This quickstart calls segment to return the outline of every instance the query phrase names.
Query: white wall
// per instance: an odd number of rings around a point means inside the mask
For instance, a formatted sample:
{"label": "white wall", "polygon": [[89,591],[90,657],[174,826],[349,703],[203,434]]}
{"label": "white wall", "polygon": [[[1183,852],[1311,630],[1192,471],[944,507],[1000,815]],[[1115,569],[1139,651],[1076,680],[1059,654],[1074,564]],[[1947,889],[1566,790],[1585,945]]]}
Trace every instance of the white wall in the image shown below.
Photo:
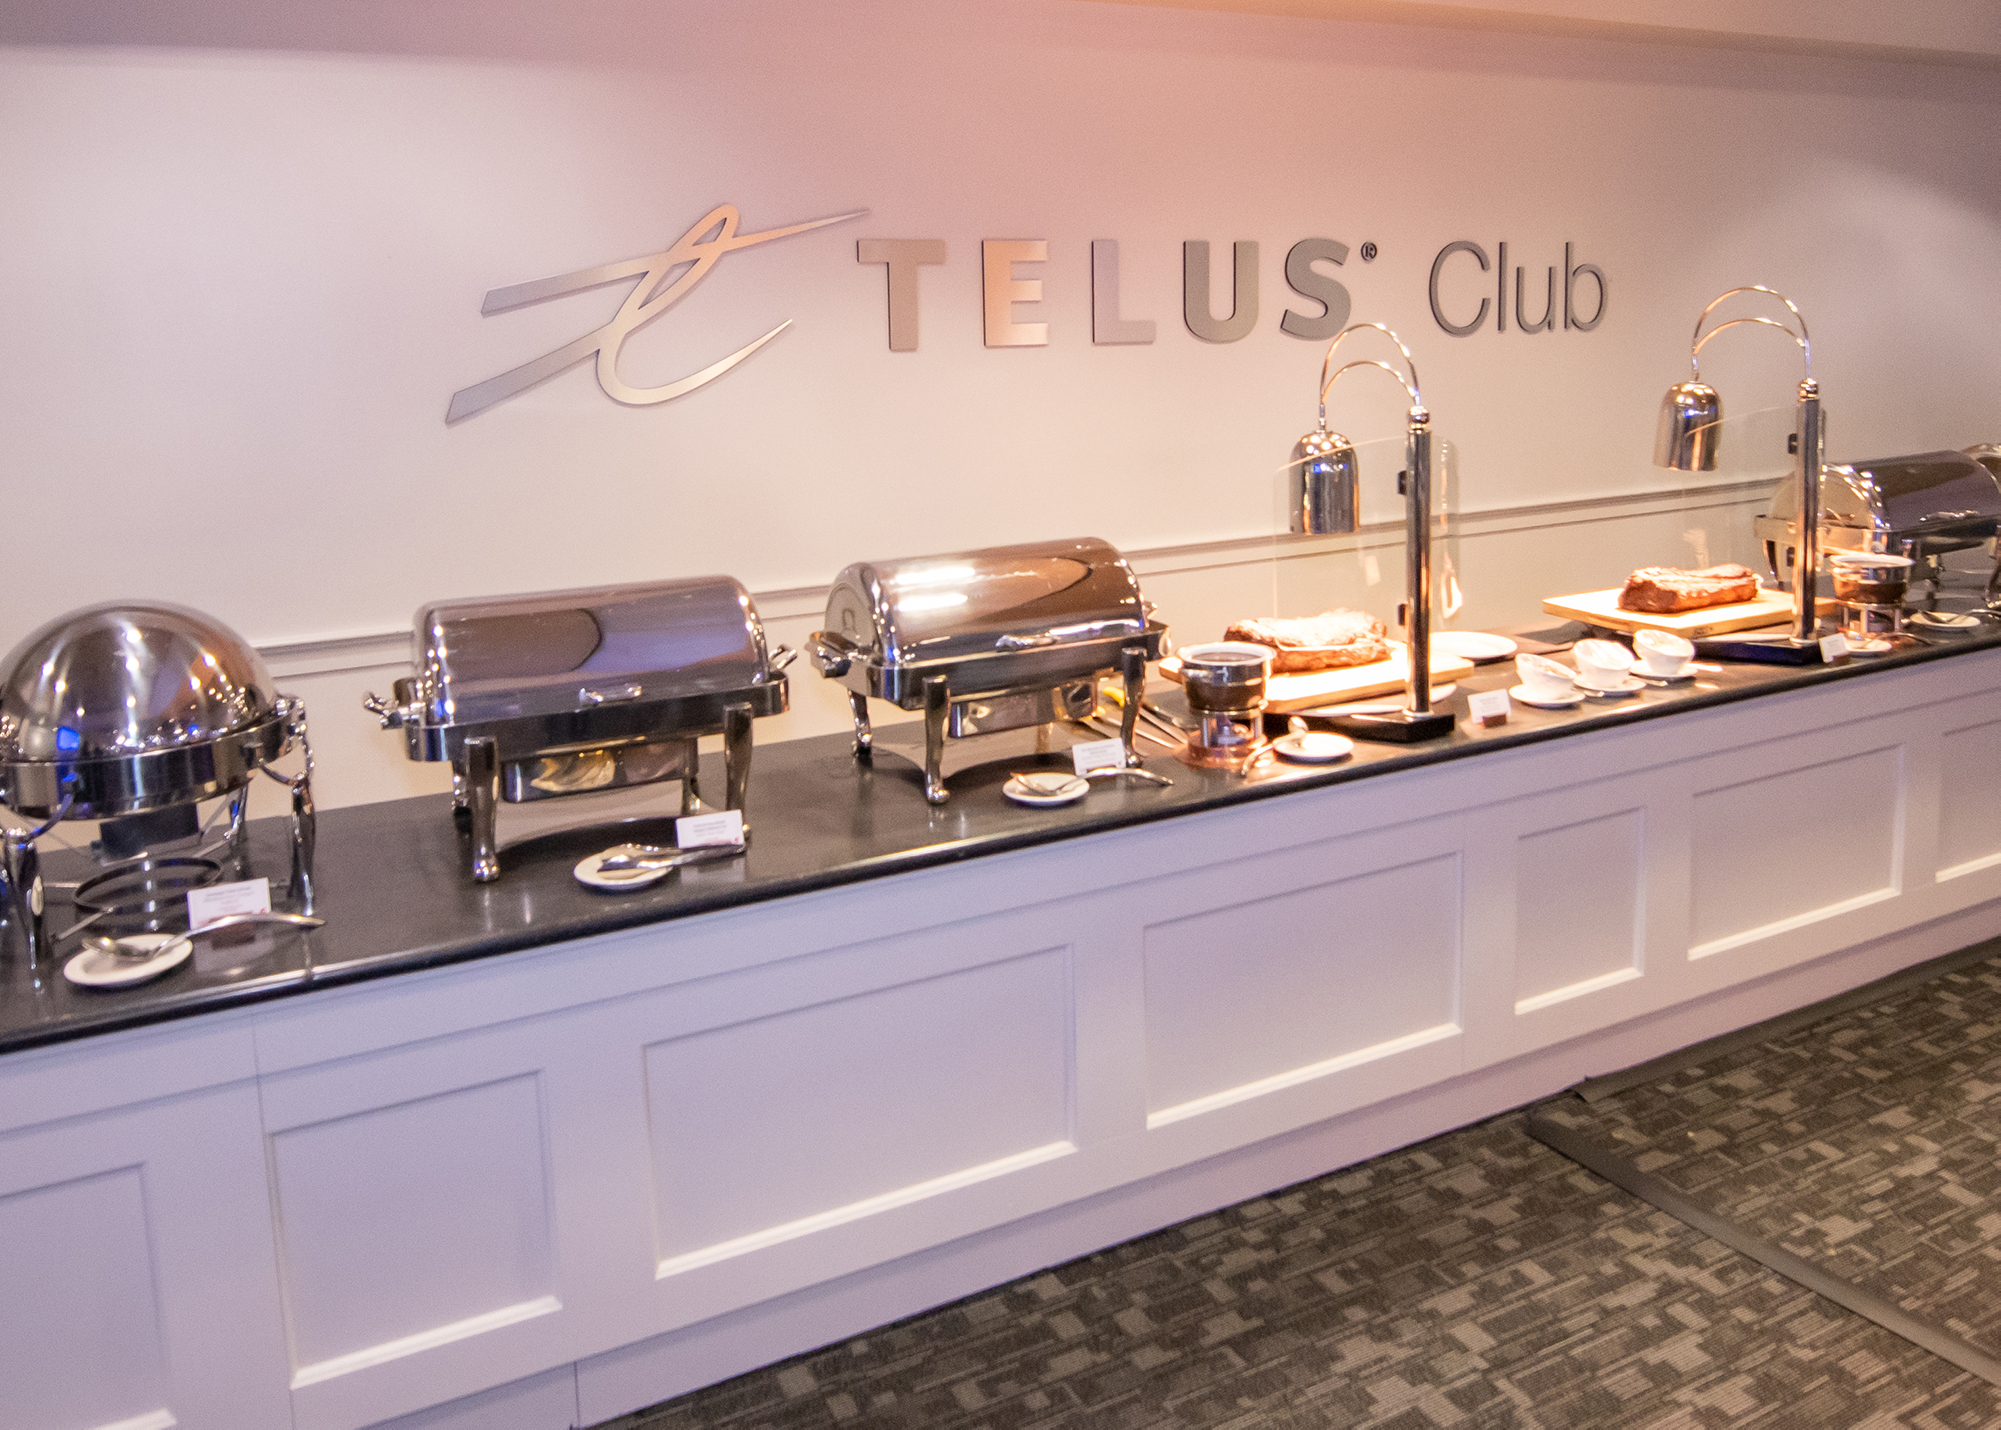
{"label": "white wall", "polygon": [[[1381,246],[1347,260],[1354,318],[1389,322],[1412,343],[1438,431],[1458,448],[1458,504],[1466,510],[1614,496],[1666,485],[1647,463],[1654,409],[1703,303],[1723,287],[1765,281],[1805,309],[1835,457],[1990,441],[2000,434],[2001,76],[1967,67],[1485,30],[1062,3],[28,7],[0,22],[0,470],[6,473],[9,598],[0,645],[85,600],[147,594],[203,606],[261,643],[307,646],[301,679],[341,686],[315,708],[332,804],[424,784],[346,702],[327,639],[403,628],[424,599],[727,570],[758,591],[812,588],[853,560],[1090,531],[1141,552],[1271,531],[1275,472],[1311,419],[1321,347],[1279,331],[1285,251],[1308,235]],[[449,428],[453,392],[570,341],[610,317],[625,284],[482,318],[488,289],[658,251],[722,202],[740,205],[746,231],[866,207],[864,219],[728,256],[682,304],[625,349],[633,383],[668,382],[791,318],[794,327],[711,387],[660,407],[620,407],[584,367]],[[1609,275],[1611,304],[1597,331],[1449,337],[1431,320],[1425,280],[1446,242],[1502,240],[1537,281],[1567,242]],[[1180,242],[1262,244],[1260,322],[1228,345],[1196,340],[1179,321]],[[987,349],[980,343],[982,238],[1045,238],[1047,348]],[[882,270],[855,261],[857,239],[936,237],[950,260],[922,276],[922,348],[890,353]],[[1731,335],[1704,365],[1736,411],[1785,402],[1798,356],[1764,332]],[[1143,348],[1091,344],[1088,243],[1121,240],[1128,314],[1154,318],[1159,340]],[[1343,380],[1336,423],[1371,438],[1397,431],[1400,403],[1388,381]],[[1613,580],[1634,559],[1677,560],[1687,551],[1585,549],[1561,589]],[[1456,311],[1477,301],[1467,260],[1450,290]]]}

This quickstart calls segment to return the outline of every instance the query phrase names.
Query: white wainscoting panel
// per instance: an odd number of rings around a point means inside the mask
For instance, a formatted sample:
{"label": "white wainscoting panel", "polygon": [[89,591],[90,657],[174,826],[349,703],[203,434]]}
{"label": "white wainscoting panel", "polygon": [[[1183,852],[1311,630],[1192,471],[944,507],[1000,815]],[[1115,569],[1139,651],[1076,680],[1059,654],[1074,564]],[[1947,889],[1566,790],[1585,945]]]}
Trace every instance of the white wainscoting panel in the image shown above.
{"label": "white wainscoting panel", "polygon": [[213,1430],[270,1430],[290,1426],[283,1338],[254,1084],[238,1083],[81,1118],[70,1118],[0,1136],[0,1423],[8,1430],[164,1430],[176,1425]]}
{"label": "white wainscoting panel", "polygon": [[2001,860],[2001,721],[1991,721],[1946,731],[1939,742],[1943,777],[1940,790],[1938,878],[1952,878]]}
{"label": "white wainscoting panel", "polygon": [[148,1227],[149,1214],[140,1167],[128,1166],[54,1185],[19,1190],[0,1198],[0,1332],[0,1405],[10,1430],[73,1430],[143,1421],[173,1425]]}
{"label": "white wainscoting panel", "polygon": [[[1715,954],[1897,894],[1904,801],[1904,763],[1902,747],[1891,745],[1699,789],[1694,800],[1691,899],[1691,957]],[[1802,857],[1801,844],[1811,840],[1812,857]]]}
{"label": "white wainscoting panel", "polygon": [[1067,1150],[1071,1124],[1069,949],[1060,947],[652,1044],[644,1052],[654,1185],[656,1238],[663,1276],[804,1234]]}
{"label": "white wainscoting panel", "polygon": [[[1461,858],[1453,853],[1228,903],[1148,924],[1144,934],[1147,1103],[1150,1125],[1162,1125],[1216,1104],[1328,1073],[1457,1031],[1461,919]],[[1261,866],[1245,861],[1233,867],[1243,874]]]}
{"label": "white wainscoting panel", "polygon": [[1633,808],[1521,836],[1517,841],[1515,920],[1515,1007],[1520,1013],[1608,984],[1609,979],[1637,977],[1642,967],[1646,832],[1645,811]]}
{"label": "white wainscoting panel", "polygon": [[413,1337],[448,1338],[555,1308],[547,1159],[536,1079],[530,1074],[286,1130],[270,1140],[297,1385],[309,1384],[353,1369],[347,1358],[399,1349]]}

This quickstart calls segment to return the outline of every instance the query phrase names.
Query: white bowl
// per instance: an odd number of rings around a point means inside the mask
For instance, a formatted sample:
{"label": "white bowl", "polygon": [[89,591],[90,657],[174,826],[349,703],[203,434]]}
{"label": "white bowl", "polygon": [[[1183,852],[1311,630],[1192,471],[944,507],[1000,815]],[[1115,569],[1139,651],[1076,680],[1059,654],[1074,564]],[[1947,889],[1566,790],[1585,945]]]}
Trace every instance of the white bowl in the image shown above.
{"label": "white bowl", "polygon": [[1630,678],[1630,669],[1634,660],[1633,652],[1621,643],[1600,639],[1588,639],[1576,643],[1572,649],[1577,668],[1577,683],[1592,689],[1603,690],[1619,687]]}
{"label": "white bowl", "polygon": [[1517,655],[1515,662],[1520,683],[1532,699],[1555,700],[1571,696],[1574,688],[1573,672],[1567,667],[1546,657],[1527,653]]}
{"label": "white bowl", "polygon": [[1635,633],[1634,643],[1644,673],[1658,677],[1671,677],[1679,674],[1695,655],[1694,645],[1682,637],[1669,632],[1647,629]]}

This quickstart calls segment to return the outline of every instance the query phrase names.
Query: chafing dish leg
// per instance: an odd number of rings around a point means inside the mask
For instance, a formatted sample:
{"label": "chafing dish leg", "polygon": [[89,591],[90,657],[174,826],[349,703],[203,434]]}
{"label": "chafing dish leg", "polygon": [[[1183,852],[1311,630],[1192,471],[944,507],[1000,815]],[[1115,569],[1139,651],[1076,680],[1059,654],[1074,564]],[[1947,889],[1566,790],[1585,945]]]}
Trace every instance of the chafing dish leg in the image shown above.
{"label": "chafing dish leg", "polygon": [[857,761],[864,764],[872,763],[872,729],[865,695],[851,691],[850,698],[854,727],[854,755]]}
{"label": "chafing dish leg", "polygon": [[8,921],[14,924],[24,942],[30,969],[36,969],[49,949],[44,919],[44,891],[37,848],[33,835],[10,830],[0,834],[0,855],[4,860]]}
{"label": "chafing dish leg", "polygon": [[500,870],[497,849],[497,806],[499,790],[499,767],[496,742],[490,737],[470,737],[464,741],[459,773],[464,785],[470,833],[470,874],[476,882],[489,882],[499,878]]}
{"label": "chafing dish leg", "polygon": [[1134,745],[1138,718],[1145,691],[1147,661],[1145,647],[1136,645],[1123,647],[1120,653],[1120,669],[1123,680],[1123,698],[1119,737],[1124,747],[1125,762],[1128,767],[1140,764]]}
{"label": "chafing dish leg", "polygon": [[683,741],[683,767],[686,772],[682,779],[681,815],[686,816],[698,813],[702,807],[699,785],[699,746],[696,740]]}
{"label": "chafing dish leg", "polygon": [[742,811],[744,805],[753,752],[752,726],[753,714],[749,704],[731,704],[724,709],[725,770],[726,788],[725,809]]}
{"label": "chafing dish leg", "polygon": [[298,912],[310,915],[314,910],[313,873],[316,849],[316,813],[311,794],[310,774],[303,774],[290,783],[291,799],[291,844],[292,864],[289,890],[290,898]]}
{"label": "chafing dish leg", "polygon": [[248,877],[247,852],[247,814],[248,788],[238,791],[231,797],[229,808],[229,827],[223,839],[223,857],[234,869],[239,880]]}
{"label": "chafing dish leg", "polygon": [[469,827],[470,817],[465,777],[459,763],[454,761],[452,772],[453,819],[456,826],[462,830]]}
{"label": "chafing dish leg", "polygon": [[943,804],[949,797],[942,774],[947,717],[950,703],[949,682],[945,676],[930,676],[923,681],[924,717],[926,740],[924,783],[925,797],[930,804]]}

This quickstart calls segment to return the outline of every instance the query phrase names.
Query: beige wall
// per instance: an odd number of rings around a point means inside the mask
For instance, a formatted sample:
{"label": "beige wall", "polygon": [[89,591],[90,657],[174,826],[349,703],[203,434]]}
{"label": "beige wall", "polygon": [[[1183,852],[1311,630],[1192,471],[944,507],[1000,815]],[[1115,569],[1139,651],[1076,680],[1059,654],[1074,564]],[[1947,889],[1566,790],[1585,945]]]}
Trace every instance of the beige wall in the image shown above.
{"label": "beige wall", "polygon": [[[1307,235],[1345,241],[1353,318],[1388,322],[1411,342],[1438,431],[1454,445],[1459,511],[1625,497],[1665,485],[1648,462],[1653,411],[1704,301],[1735,282],[1770,282],[1808,313],[1836,458],[1961,445],[1999,435],[2001,165],[1992,148],[2001,78],[1971,65],[1666,42],[1654,31],[1576,33],[1023,0],[944,5],[807,3],[257,7],[196,2],[176,9],[79,4],[0,17],[0,60],[0,451],[11,536],[0,645],[80,602],[143,594],[201,605],[268,647],[313,691],[331,803],[427,784],[351,706],[349,684],[387,683],[396,642],[331,649],[328,640],[396,632],[425,598],[727,570],[760,592],[812,590],[848,561],[1090,531],[1146,554],[1269,537],[1281,464],[1311,418],[1322,345],[1280,332],[1285,250]],[[583,366],[456,426],[442,420],[451,393],[553,349],[608,319],[624,285],[481,318],[486,290],[662,249],[719,202],[740,205],[746,231],[866,206],[869,217],[728,256],[685,302],[627,344],[620,369],[635,384],[672,381],[790,318],[791,329],[713,386],[661,407],[615,405]],[[1425,286],[1434,254],[1463,237],[1528,267],[1532,293],[1566,245],[1608,273],[1612,304],[1596,332],[1445,334],[1432,320]],[[1261,321],[1240,343],[1202,343],[1179,321],[1181,243],[1262,244]],[[1044,348],[981,345],[981,239],[1046,238]],[[887,351],[883,270],[854,261],[863,237],[943,238],[949,262],[923,273],[920,350]],[[1718,343],[1705,366],[1737,413],[1785,403],[1800,368],[1781,338],[1757,331]],[[1580,543],[1488,611],[1525,616],[1542,584],[1577,590],[1637,561],[1686,559],[1679,538]],[[1091,343],[1088,244],[1121,241],[1127,313],[1159,324],[1150,347]],[[1335,419],[1363,439],[1394,434],[1401,404],[1387,381],[1341,386]],[[1171,620],[1193,635],[1241,591],[1241,572],[1208,588],[1180,575]],[[803,673],[794,730],[822,729],[840,713]],[[1448,300],[1463,313],[1486,291],[1463,256],[1448,271]],[[1961,7],[1951,41],[1977,51],[1980,7]],[[1719,481],[1776,470],[1783,456],[1760,450]],[[1367,515],[1394,517],[1386,475],[1371,479]]]}

